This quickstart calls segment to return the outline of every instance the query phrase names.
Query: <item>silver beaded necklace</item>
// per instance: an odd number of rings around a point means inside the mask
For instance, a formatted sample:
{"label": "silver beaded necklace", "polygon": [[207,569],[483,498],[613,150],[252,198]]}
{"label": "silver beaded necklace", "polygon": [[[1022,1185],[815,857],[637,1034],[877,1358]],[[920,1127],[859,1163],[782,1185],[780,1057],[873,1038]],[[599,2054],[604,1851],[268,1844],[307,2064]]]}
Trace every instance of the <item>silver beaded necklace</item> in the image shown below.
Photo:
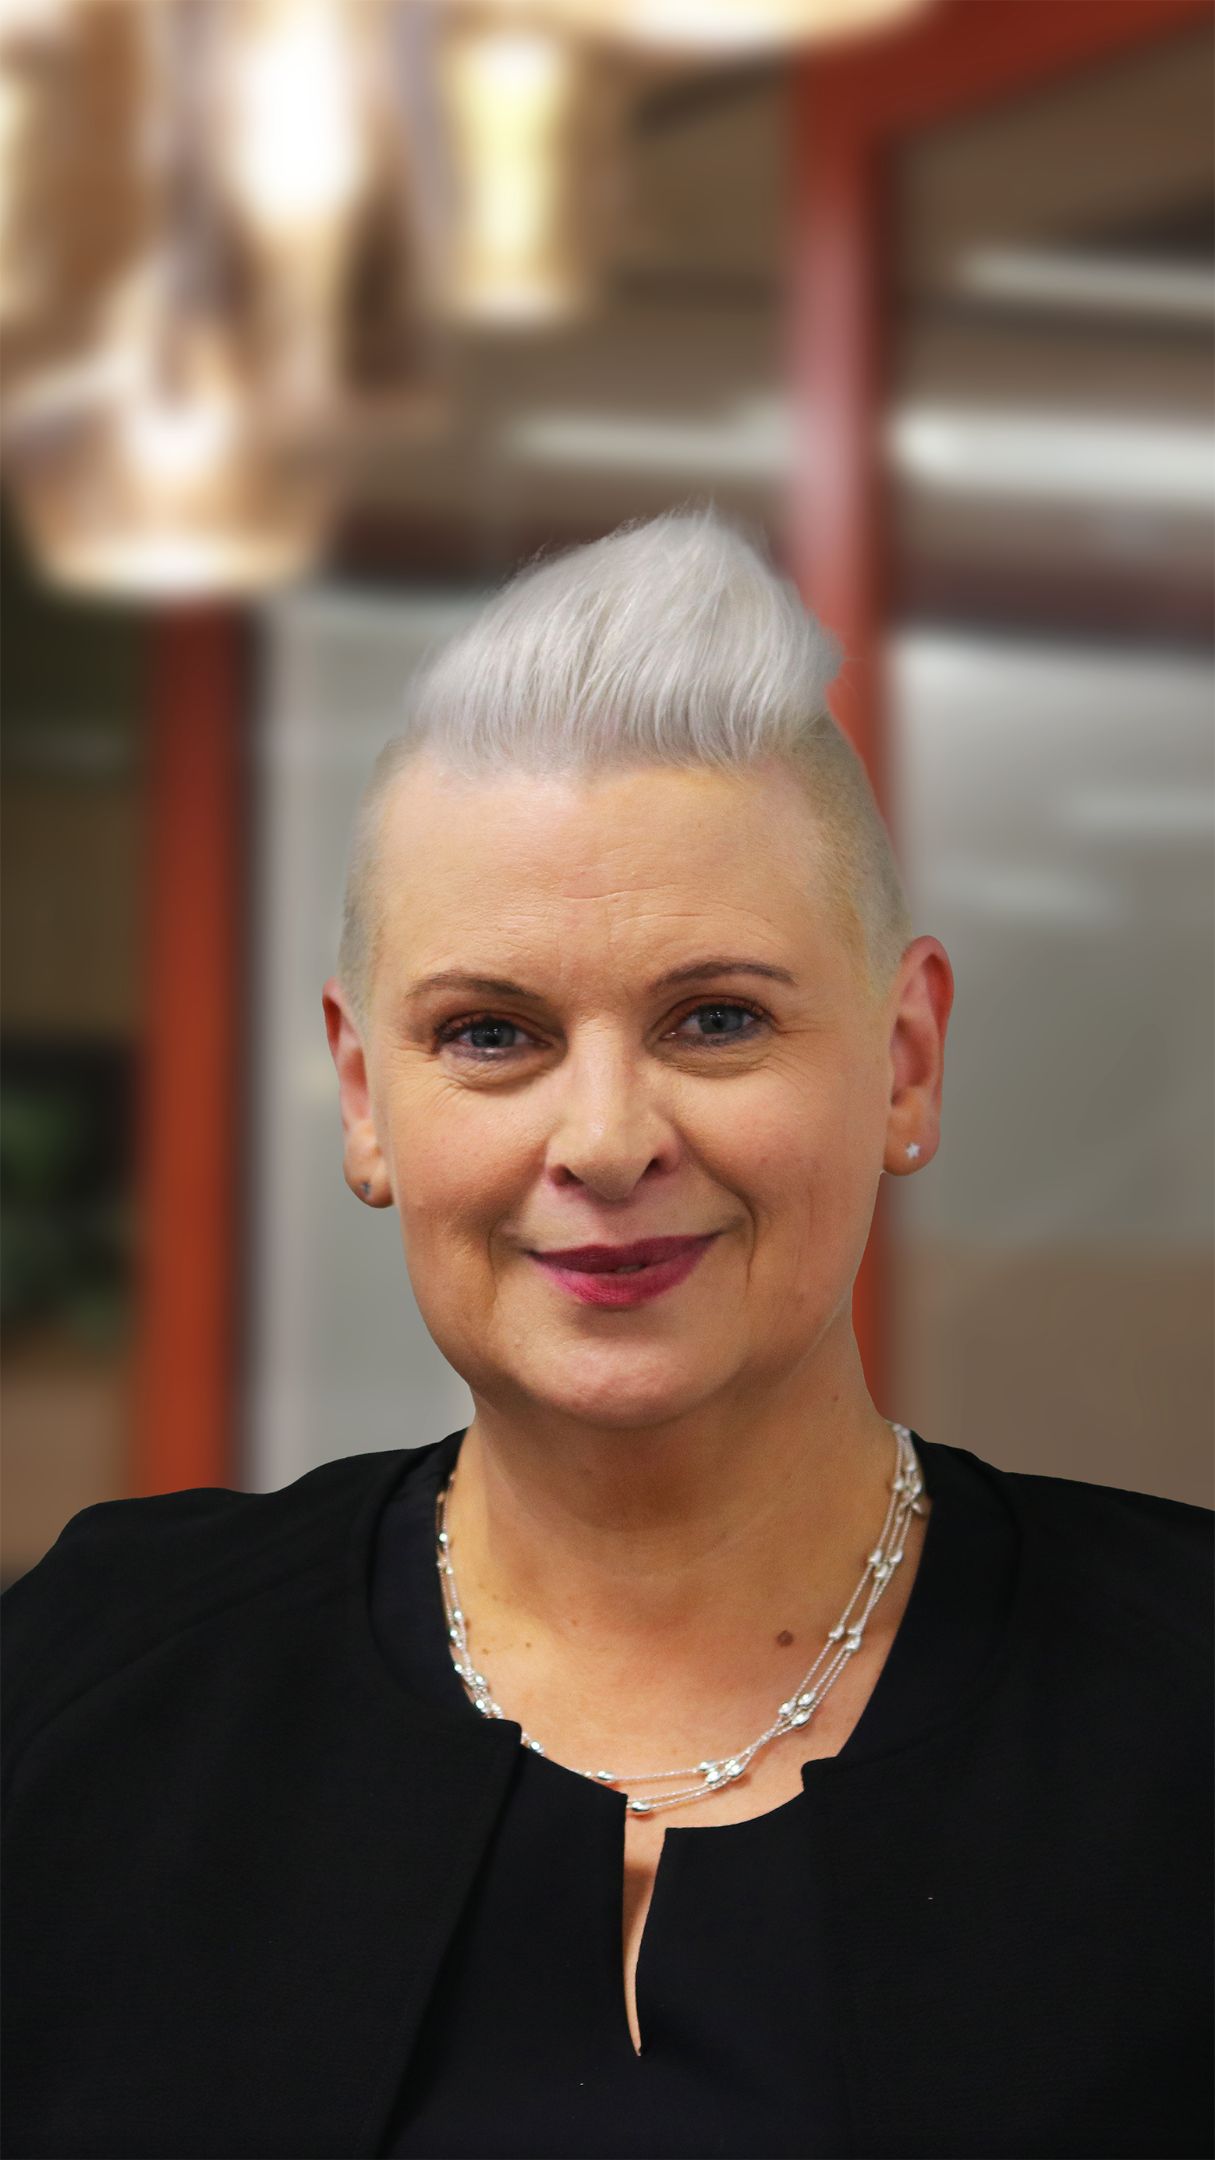
{"label": "silver beaded necklace", "polygon": [[[895,1474],[881,1535],[869,1555],[857,1587],[815,1661],[762,1734],[732,1755],[666,1771],[631,1773],[591,1770],[577,1773],[599,1784],[628,1790],[627,1810],[634,1815],[648,1815],[665,1808],[696,1803],[742,1777],[760,1751],[785,1732],[805,1725],[852,1657],[861,1649],[866,1623],[903,1557],[903,1538],[910,1515],[924,1516],[922,1472],[908,1427],[889,1421],[896,1440]],[[504,1718],[484,1675],[473,1666],[451,1556],[451,1541],[446,1525],[447,1506],[455,1480],[454,1469],[438,1495],[436,1509],[437,1560],[453,1664],[476,1710],[488,1718]],[[698,1782],[674,1791],[633,1798],[631,1787],[657,1785],[679,1778],[694,1778]],[[849,1617],[871,1577],[868,1599],[857,1621]],[[547,1753],[541,1742],[522,1732],[522,1744],[539,1755]],[[830,1659],[825,1673],[814,1679],[825,1657]]]}

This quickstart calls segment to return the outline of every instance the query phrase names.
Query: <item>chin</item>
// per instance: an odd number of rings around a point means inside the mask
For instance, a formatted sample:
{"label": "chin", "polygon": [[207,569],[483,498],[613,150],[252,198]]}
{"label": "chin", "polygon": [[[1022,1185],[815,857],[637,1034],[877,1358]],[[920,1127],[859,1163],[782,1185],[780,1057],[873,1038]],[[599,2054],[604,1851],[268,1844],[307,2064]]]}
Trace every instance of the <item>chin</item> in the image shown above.
{"label": "chin", "polygon": [[576,1365],[564,1387],[559,1370],[551,1368],[543,1381],[520,1375],[520,1382],[539,1409],[605,1429],[625,1431],[661,1426],[694,1413],[730,1386],[731,1374],[712,1371],[707,1356],[681,1356],[677,1361],[650,1348],[631,1359],[622,1345],[581,1345],[574,1354]]}

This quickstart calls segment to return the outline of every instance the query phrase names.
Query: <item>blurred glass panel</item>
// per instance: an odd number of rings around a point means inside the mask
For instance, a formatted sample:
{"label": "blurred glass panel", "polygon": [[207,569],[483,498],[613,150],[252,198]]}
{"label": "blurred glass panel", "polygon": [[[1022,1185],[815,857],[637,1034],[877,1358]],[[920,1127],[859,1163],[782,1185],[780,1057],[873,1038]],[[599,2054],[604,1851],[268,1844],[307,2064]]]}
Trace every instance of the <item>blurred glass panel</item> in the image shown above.
{"label": "blurred glass panel", "polygon": [[958,975],[946,1066],[942,1148],[928,1175],[898,1182],[892,1195],[897,1350],[892,1412],[935,1437],[1014,1467],[1211,1502],[1213,967],[1215,875],[1215,689],[1210,650],[1215,463],[1210,364],[1215,311],[1215,177],[1209,94],[1215,38],[1204,28],[930,134],[898,161],[895,386],[889,429],[897,623],[890,656],[895,831],[917,927],[942,937]]}
{"label": "blurred glass panel", "polygon": [[325,1460],[374,1448],[424,1444],[472,1418],[469,1392],[427,1333],[408,1280],[396,1210],[368,1210],[344,1185],[337,1079],[326,1041],[320,988],[336,966],[346,854],[356,805],[381,745],[400,729],[409,677],[434,640],[459,626],[483,596],[457,593],[378,599],[372,595],[316,592],[289,597],[266,611],[263,704],[258,733],[257,903],[252,1011],[257,1013],[257,1065],[253,1077],[250,1302],[251,1355],[241,1485],[250,1490],[273,1490]]}

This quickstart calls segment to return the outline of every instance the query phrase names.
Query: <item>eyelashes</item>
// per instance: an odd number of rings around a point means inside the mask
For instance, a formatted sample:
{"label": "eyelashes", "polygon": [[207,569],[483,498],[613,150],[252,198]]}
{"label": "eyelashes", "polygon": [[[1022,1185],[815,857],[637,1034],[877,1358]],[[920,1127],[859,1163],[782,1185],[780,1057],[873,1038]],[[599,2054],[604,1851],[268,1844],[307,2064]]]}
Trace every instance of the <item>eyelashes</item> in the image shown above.
{"label": "eyelashes", "polygon": [[[457,1038],[470,1030],[489,1028],[512,1029],[521,1034],[528,1033],[521,1024],[492,1013],[483,1013],[451,1020],[442,1024],[434,1031],[435,1048],[457,1046],[460,1056],[474,1062],[493,1064],[502,1063],[518,1054],[513,1048],[486,1051],[458,1045]],[[768,1016],[762,1009],[743,1000],[714,999],[694,1006],[676,1023],[677,1028],[704,1012],[741,1012],[760,1026],[768,1024]],[[714,1037],[706,1036],[695,1046],[708,1048],[713,1055],[717,1045],[752,1040],[757,1029],[753,1027],[744,1030],[730,1030]]]}

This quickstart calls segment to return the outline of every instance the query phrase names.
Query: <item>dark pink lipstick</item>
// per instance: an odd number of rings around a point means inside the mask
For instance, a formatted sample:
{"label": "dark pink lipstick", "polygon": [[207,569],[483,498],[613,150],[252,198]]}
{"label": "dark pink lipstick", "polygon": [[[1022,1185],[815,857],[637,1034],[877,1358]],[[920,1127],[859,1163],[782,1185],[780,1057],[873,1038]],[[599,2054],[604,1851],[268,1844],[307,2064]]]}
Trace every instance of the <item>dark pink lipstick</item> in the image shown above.
{"label": "dark pink lipstick", "polygon": [[641,1303],[686,1280],[717,1233],[702,1236],[653,1238],[615,1247],[599,1245],[531,1254],[560,1287],[583,1302],[603,1306],[622,1307]]}

